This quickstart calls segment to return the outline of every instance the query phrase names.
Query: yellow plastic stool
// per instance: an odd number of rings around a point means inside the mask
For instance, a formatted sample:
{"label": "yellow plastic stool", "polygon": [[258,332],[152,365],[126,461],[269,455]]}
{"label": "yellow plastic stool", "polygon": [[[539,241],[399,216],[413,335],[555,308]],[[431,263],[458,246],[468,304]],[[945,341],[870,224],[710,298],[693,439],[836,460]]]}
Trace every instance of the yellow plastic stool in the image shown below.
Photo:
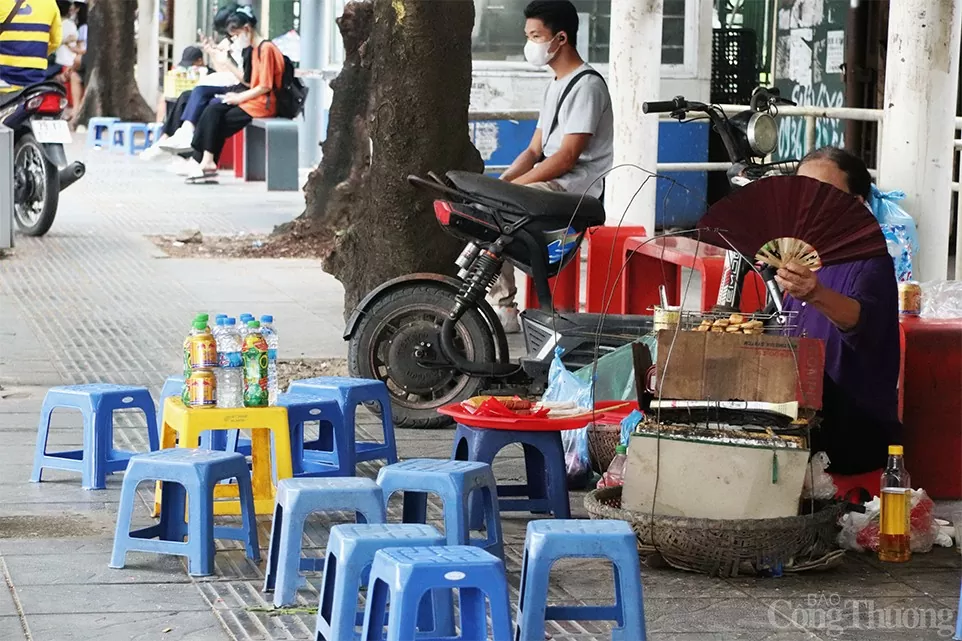
{"label": "yellow plastic stool", "polygon": [[[292,459],[287,411],[285,407],[241,408],[210,408],[198,409],[186,407],[179,396],[165,398],[160,448],[165,449],[174,447],[199,448],[201,433],[205,431],[243,429],[251,431],[252,483],[256,515],[273,515],[276,489],[272,479],[272,455],[271,438],[272,434],[278,481],[292,476]],[[219,484],[215,487],[214,515],[237,515],[242,514],[236,485]],[[160,481],[155,495],[154,516],[160,513]]]}

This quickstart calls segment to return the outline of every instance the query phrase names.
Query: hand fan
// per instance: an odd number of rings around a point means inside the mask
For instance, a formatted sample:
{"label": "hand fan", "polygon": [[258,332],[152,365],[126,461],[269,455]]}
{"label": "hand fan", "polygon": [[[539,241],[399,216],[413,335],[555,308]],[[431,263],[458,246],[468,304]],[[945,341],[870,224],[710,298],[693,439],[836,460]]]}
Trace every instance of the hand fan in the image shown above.
{"label": "hand fan", "polygon": [[727,249],[733,246],[740,253],[777,268],[793,259],[815,270],[822,266],[888,255],[886,244],[879,224],[867,207],[856,198],[826,183],[803,176],[774,176],[751,183],[713,205],[698,223],[702,241]]}

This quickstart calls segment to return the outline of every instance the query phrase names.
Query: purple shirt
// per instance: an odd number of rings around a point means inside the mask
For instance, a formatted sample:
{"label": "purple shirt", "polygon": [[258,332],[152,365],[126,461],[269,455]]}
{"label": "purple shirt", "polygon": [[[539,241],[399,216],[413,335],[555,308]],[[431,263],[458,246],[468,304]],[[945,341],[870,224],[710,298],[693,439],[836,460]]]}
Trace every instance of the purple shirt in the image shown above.
{"label": "purple shirt", "polygon": [[812,306],[786,296],[784,310],[799,312],[794,320],[796,327],[789,331],[789,335],[823,339],[826,349],[825,374],[837,387],[846,410],[867,418],[882,422],[893,423],[898,421],[898,396],[897,389],[900,365],[900,344],[898,310],[898,291],[892,258],[885,256],[823,267],[816,274],[821,285],[858,301],[862,307],[858,323],[851,331],[843,332]]}

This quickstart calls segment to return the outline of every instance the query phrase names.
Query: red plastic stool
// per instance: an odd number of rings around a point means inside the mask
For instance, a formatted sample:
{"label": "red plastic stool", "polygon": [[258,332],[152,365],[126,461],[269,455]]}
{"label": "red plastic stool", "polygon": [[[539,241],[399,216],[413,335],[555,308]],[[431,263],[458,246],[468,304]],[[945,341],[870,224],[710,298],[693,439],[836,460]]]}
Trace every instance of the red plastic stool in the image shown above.
{"label": "red plastic stool", "polygon": [[234,137],[240,134],[236,134],[225,142],[218,163],[218,168],[222,170],[230,170],[235,168],[235,158]]}
{"label": "red plastic stool", "polygon": [[[556,276],[548,281],[553,301],[554,308],[559,311],[578,311],[580,294],[580,274],[581,254],[580,249],[577,254],[565,268]],[[530,276],[528,276],[525,297],[525,308],[531,309],[540,307],[533,280]]]}
{"label": "red plastic stool", "polygon": [[646,229],[641,226],[624,226],[618,227],[600,226],[589,229],[587,237],[588,245],[586,311],[590,313],[624,314],[622,298],[617,294],[623,260],[622,248],[626,239],[631,236],[646,236]]}
{"label": "red plastic stool", "polygon": [[227,142],[233,146],[233,163],[234,173],[236,178],[244,178],[245,170],[245,135],[244,130],[239,131]]}

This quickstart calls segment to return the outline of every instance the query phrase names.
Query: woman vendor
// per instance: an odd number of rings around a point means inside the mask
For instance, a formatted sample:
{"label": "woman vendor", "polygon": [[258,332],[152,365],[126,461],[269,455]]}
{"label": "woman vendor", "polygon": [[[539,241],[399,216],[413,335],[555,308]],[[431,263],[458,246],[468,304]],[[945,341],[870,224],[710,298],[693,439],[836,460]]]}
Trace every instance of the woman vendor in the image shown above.
{"label": "woman vendor", "polygon": [[[829,473],[851,475],[885,468],[888,444],[901,443],[897,388],[900,364],[898,305],[898,293],[893,261],[887,256],[826,266],[815,272],[794,262],[777,271],[776,281],[785,293],[785,310],[797,313],[791,335],[824,340],[826,351],[822,421],[811,433],[811,452],[826,451],[831,461]],[[825,147],[804,156],[796,173],[830,184],[864,202],[870,195],[871,177],[863,161],[843,149]]]}

